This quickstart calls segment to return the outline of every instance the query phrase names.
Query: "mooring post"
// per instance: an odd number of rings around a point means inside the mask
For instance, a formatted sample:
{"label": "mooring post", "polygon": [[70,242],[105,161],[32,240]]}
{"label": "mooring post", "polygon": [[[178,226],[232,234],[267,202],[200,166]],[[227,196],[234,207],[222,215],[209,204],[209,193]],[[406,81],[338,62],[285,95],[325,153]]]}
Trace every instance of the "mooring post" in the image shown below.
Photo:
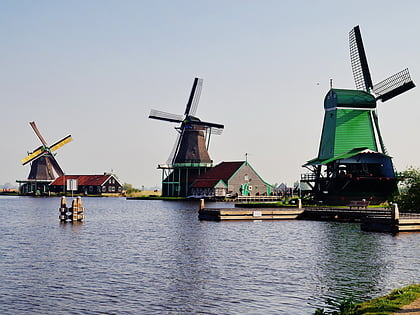
{"label": "mooring post", "polygon": [[66,198],[67,197],[63,196],[61,198],[61,208],[66,208],[67,207],[66,204]]}
{"label": "mooring post", "polygon": [[74,221],[76,221],[78,216],[77,217],[78,207],[78,203],[77,199],[74,199],[72,202],[71,212],[72,214],[71,219]]}
{"label": "mooring post", "polygon": [[66,197],[64,196],[63,195],[61,199],[59,211],[60,213],[59,217],[60,221],[66,221],[68,218],[67,212],[68,210],[66,203]]}
{"label": "mooring post", "polygon": [[400,216],[398,207],[397,203],[392,203],[391,206],[391,211],[392,219],[396,221],[399,220]]}
{"label": "mooring post", "polygon": [[302,209],[302,201],[299,197],[298,202],[298,209]]}
{"label": "mooring post", "polygon": [[200,199],[200,205],[199,210],[203,210],[205,206],[204,199]]}

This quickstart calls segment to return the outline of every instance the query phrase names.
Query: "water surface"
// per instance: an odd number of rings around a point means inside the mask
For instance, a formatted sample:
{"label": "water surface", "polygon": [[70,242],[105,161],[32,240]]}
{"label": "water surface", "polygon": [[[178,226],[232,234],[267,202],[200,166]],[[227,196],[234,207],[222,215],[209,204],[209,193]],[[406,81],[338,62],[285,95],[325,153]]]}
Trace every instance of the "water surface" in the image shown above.
{"label": "water surface", "polygon": [[[122,198],[82,198],[87,209],[85,222],[61,224],[58,219],[60,198],[0,197],[0,314],[256,314],[312,314],[317,307],[326,307],[328,299],[338,300],[352,296],[357,300],[364,300],[384,294],[395,288],[420,282],[419,263],[420,245],[420,232],[396,235],[361,232],[359,224],[350,224],[308,221],[211,222],[198,220],[198,202],[187,202],[126,200]],[[225,207],[233,204],[221,204]]]}

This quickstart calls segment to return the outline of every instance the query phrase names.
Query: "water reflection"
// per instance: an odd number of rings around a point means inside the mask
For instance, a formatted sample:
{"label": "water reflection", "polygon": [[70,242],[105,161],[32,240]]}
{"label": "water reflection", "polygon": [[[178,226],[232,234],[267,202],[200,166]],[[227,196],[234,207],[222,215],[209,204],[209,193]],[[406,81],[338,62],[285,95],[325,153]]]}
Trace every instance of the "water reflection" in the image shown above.
{"label": "water reflection", "polygon": [[369,298],[374,295],[383,288],[383,283],[389,269],[393,267],[393,261],[389,259],[390,252],[384,243],[384,239],[393,237],[387,234],[367,233],[361,232],[359,224],[328,223],[324,223],[324,228],[319,235],[318,252],[317,258],[318,262],[318,280],[321,285],[318,300],[324,300],[325,303],[328,299],[338,300],[337,299],[353,298],[357,300]]}

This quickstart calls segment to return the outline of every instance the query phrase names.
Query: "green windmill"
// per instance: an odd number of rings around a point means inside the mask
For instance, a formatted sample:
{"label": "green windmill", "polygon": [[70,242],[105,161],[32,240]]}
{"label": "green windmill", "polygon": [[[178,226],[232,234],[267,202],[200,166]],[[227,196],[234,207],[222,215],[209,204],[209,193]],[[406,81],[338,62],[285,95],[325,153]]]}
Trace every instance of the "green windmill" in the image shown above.
{"label": "green windmill", "polygon": [[351,63],[357,90],[337,89],[331,88],[324,100],[324,120],[318,156],[304,165],[311,173],[301,175],[301,181],[309,185],[313,198],[326,204],[345,204],[352,200],[366,199],[374,203],[379,203],[388,199],[397,190],[397,178],[395,174],[391,158],[387,152],[381,136],[376,109],[377,100],[384,102],[416,86],[411,79],[407,68],[373,86],[359,27],[358,25],[351,30],[349,35]]}

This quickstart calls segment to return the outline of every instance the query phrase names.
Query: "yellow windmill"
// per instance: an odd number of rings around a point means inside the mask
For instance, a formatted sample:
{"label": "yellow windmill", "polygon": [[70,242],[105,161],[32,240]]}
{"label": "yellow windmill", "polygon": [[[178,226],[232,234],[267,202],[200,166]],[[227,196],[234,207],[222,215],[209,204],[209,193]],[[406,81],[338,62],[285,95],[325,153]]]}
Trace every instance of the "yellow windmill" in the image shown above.
{"label": "yellow windmill", "polygon": [[45,140],[38,129],[35,122],[30,122],[30,124],[36,134],[40,140],[42,144],[41,146],[37,148],[26,157],[22,160],[22,165],[27,165],[25,164],[31,163],[31,169],[29,174],[28,179],[41,180],[54,180],[58,176],[64,175],[63,171],[54,157],[55,155],[53,152],[72,140],[71,135],[69,135],[50,146],[48,146]]}

